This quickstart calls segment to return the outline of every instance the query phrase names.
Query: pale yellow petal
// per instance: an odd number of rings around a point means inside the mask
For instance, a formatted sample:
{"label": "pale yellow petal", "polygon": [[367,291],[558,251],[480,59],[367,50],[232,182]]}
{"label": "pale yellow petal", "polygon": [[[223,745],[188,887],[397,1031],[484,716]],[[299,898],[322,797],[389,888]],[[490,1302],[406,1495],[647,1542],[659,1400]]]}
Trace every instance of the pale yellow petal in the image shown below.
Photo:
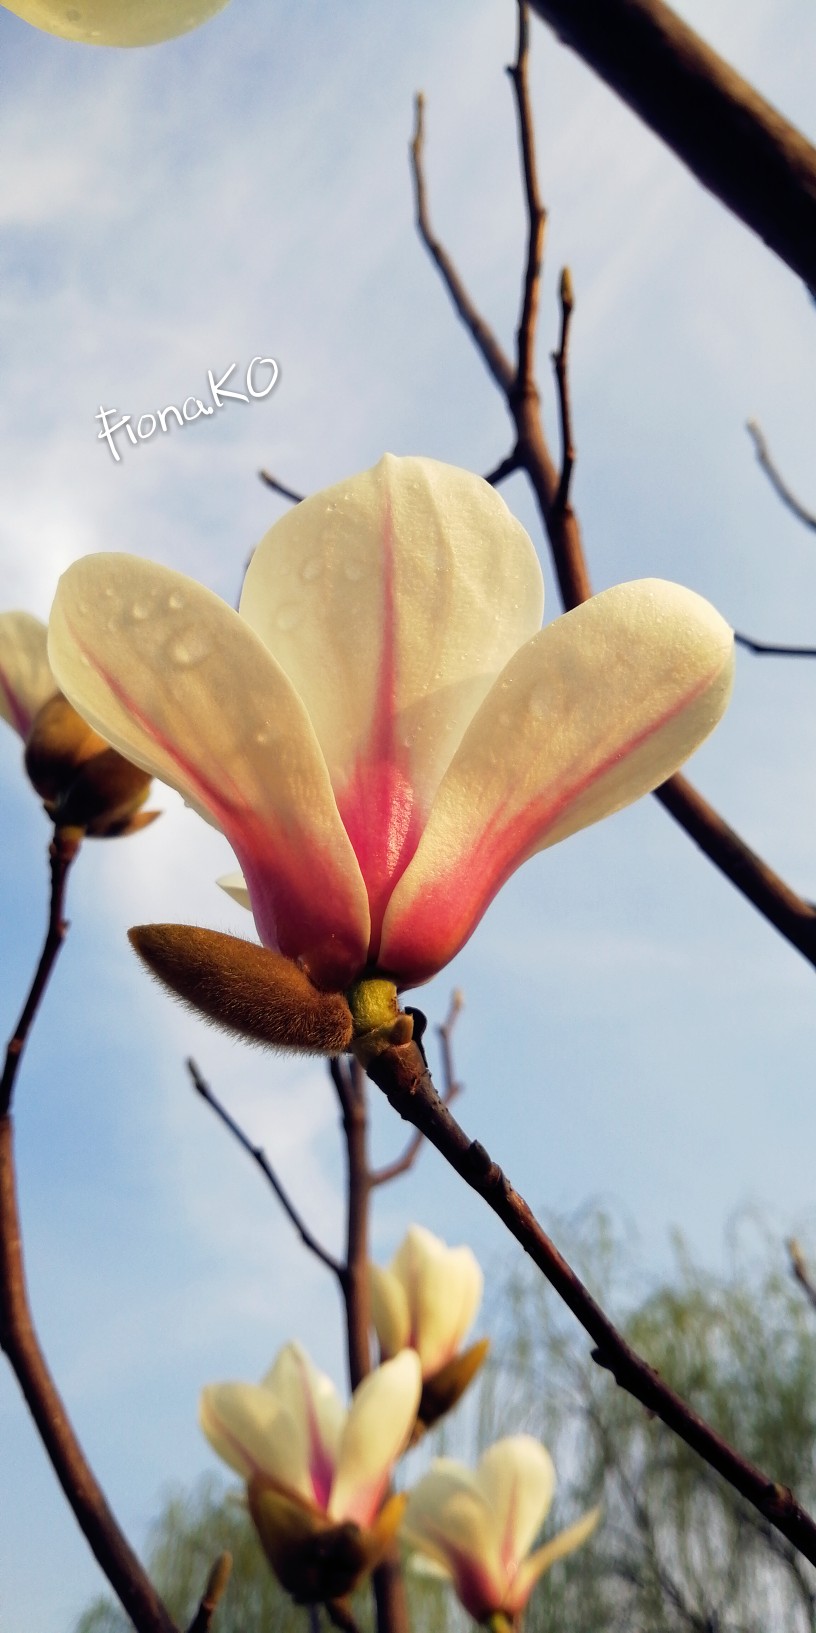
{"label": "pale yellow petal", "polygon": [[563,1530],[523,1561],[507,1595],[505,1607],[509,1612],[514,1613],[523,1609],[536,1582],[555,1563],[582,1545],[594,1531],[599,1521],[601,1510],[597,1508],[586,1514],[571,1526]]}
{"label": "pale yellow petal", "polygon": [[224,7],[228,0],[4,0],[5,8],[37,28],[68,40],[99,45],[130,46],[148,45],[175,37],[197,27]]}
{"label": "pale yellow petal", "polygon": [[358,1387],[354,1394],[340,1443],[336,1475],[328,1512],[334,1520],[353,1520],[364,1527],[372,1524],[383,1499],[393,1464],[405,1448],[414,1427],[421,1393],[421,1370],[418,1355],[412,1350],[403,1350],[399,1355],[376,1368]]}
{"label": "pale yellow petal", "polygon": [[555,1471],[549,1451],[531,1436],[519,1435],[502,1439],[490,1447],[481,1459],[476,1472],[476,1483],[493,1515],[501,1558],[509,1578],[513,1577],[518,1566],[532,1545],[550,1508],[555,1487]]}
{"label": "pale yellow petal", "polygon": [[411,1324],[407,1297],[401,1282],[391,1269],[385,1269],[372,1264],[369,1268],[369,1283],[371,1300],[372,1320],[383,1358],[387,1359],[395,1355],[411,1341]]}
{"label": "pale yellow petal", "polygon": [[0,717],[6,720],[24,740],[28,737],[35,715],[58,690],[47,656],[47,626],[24,610],[0,614]]}
{"label": "pale yellow petal", "polygon": [[199,1422],[206,1436],[218,1454],[247,1481],[259,1476],[269,1479],[282,1489],[293,1491],[308,1498],[310,1494],[293,1421],[282,1405],[264,1387],[243,1383],[225,1383],[204,1388],[200,1399]]}

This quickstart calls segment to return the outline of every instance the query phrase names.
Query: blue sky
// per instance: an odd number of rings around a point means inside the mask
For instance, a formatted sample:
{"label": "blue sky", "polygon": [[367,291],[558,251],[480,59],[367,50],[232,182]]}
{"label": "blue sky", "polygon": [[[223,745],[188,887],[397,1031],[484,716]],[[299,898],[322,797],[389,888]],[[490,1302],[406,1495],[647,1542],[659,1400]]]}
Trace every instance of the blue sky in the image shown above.
{"label": "blue sky", "polygon": [[[523,233],[513,111],[503,66],[513,53],[514,9],[509,0],[340,5],[235,0],[204,29],[170,45],[133,53],[67,46],[0,12],[2,176],[0,545],[5,604],[46,615],[59,571],[87,550],[129,549],[193,574],[233,601],[248,554],[283,506],[255,477],[261,464],[302,490],[323,487],[391,452],[422,453],[486,471],[509,449],[508,419],[414,235],[407,153],[414,91],[425,89],[431,217],[506,345],[516,320]],[[261,1183],[189,1091],[182,1061],[190,1053],[261,1142],[328,1241],[341,1222],[341,1163],[334,1104],[320,1068],[268,1059],[210,1032],[173,1006],[136,970],[123,934],[130,923],[177,918],[247,933],[248,920],[211,883],[231,862],[224,842],[160,789],[163,820],[132,841],[86,846],[70,888],[71,935],[23,1070],[18,1096],[19,1178],[33,1304],[53,1368],[114,1508],[138,1546],[164,1489],[214,1465],[194,1421],[199,1386],[216,1378],[259,1375],[280,1343],[295,1335],[341,1380],[340,1328],[334,1290],[295,1240]],[[728,1216],[747,1199],[762,1203],[781,1235],[813,1222],[813,972],[715,873],[652,801],[533,860],[502,892],[470,944],[419,1000],[437,1021],[455,984],[467,998],[456,1041],[462,1117],[536,1206],[569,1211],[602,1196],[635,1221],[658,1273],[675,1224],[716,1264]],[[757,416],[794,487],[813,503],[814,312],[799,284],[539,25],[532,30],[542,189],[551,211],[538,359],[548,427],[555,432],[548,354],[557,339],[557,274],[569,261],[576,286],[572,374],[578,461],[574,492],[596,586],[648,574],[675,578],[706,594],[735,625],[774,640],[816,642],[814,540],[781,509],[755,465],[743,423]],[[733,708],[690,774],[739,831],[805,896],[816,896],[816,668],[740,657]],[[47,1467],[12,1378],[1,1369],[0,1625],[9,1632],[64,1633],[101,1580]],[[811,130],[816,18],[806,0],[695,0],[678,8],[805,131]],[[2,995],[10,1029],[34,966],[45,915],[47,825],[20,773],[20,743],[6,730],[0,742],[4,848],[0,877]],[[378,1199],[374,1240],[385,1257],[412,1218],[475,1249],[495,1276],[512,1253],[488,1214],[428,1152],[414,1174]],[[259,354],[275,356],[281,375],[273,393],[111,457],[93,422],[101,404],[137,416],[204,391],[207,377]],[[374,1107],[376,1149],[385,1156],[403,1141],[388,1108]],[[503,492],[541,547],[540,529],[522,479]],[[543,547],[549,616],[559,606]]]}

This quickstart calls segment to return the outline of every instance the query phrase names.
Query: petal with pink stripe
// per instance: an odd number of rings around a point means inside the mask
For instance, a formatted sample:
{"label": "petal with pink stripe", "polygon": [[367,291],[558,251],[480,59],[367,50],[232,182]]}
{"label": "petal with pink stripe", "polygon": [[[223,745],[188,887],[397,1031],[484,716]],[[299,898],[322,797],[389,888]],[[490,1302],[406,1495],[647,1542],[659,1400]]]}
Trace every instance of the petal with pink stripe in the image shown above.
{"label": "petal with pink stripe", "polygon": [[631,803],[666,779],[710,733],[724,711],[732,686],[733,644],[730,630],[716,611],[696,593],[662,581],[644,580],[609,589],[547,626],[510,660],[473,721],[441,785],[415,857],[395,890],[384,923],[379,965],[405,987],[427,979],[448,962],[468,938],[501,885],[526,858]]}
{"label": "petal with pink stripe", "polygon": [[308,710],[331,775],[341,813],[368,888],[372,920],[371,956],[375,959],[383,911],[394,886],[413,856],[435,791],[467,725],[507,660],[539,627],[544,599],[541,573],[530,539],[493,489],[476,476],[427,459],[384,457],[376,467],[306,500],[282,517],[261,542],[248,569],[240,610],[288,674]]}
{"label": "petal with pink stripe", "polygon": [[304,706],[284,672],[251,629],[223,601],[190,579],[135,557],[111,554],[84,558],[65,573],[58,587],[49,633],[49,657],[57,679],[72,703],[120,752],[173,787],[216,822],[229,839],[244,873],[261,941],[303,962],[318,985],[346,987],[365,962],[369,936],[368,906],[360,870],[340,819],[327,770]]}

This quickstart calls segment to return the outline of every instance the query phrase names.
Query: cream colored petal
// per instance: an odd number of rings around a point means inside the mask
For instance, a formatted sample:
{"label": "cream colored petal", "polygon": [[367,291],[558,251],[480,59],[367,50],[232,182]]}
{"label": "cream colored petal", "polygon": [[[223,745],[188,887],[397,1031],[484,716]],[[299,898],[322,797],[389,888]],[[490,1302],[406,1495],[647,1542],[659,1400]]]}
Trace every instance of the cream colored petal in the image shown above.
{"label": "cream colored petal", "polygon": [[571,1526],[562,1531],[524,1560],[509,1590],[504,1607],[512,1614],[523,1609],[536,1582],[555,1563],[582,1545],[594,1531],[598,1523],[601,1511],[598,1507],[586,1514]]}
{"label": "cream colored petal", "polygon": [[379,961],[403,986],[427,979],[455,955],[506,878],[528,857],[639,798],[667,778],[711,732],[726,707],[732,684],[733,644],[730,630],[713,608],[693,592],[663,581],[645,580],[607,590],[546,627],[510,661],[475,718],[440,787],[415,858],[396,888],[385,919]]}
{"label": "cream colored petal", "polygon": [[475,1257],[467,1247],[451,1248],[423,1227],[414,1225],[409,1228],[391,1266],[405,1289],[410,1315],[410,1342],[418,1349],[425,1377],[432,1374],[455,1354],[472,1322],[480,1301],[483,1287],[483,1277]]}
{"label": "cream colored petal", "polygon": [[360,872],[338,814],[324,762],[304,708],[283,671],[237,614],[208,590],[174,572],[128,555],[100,555],[79,560],[60,580],[50,625],[48,657],[67,697],[119,751],[178,790],[191,803],[208,811],[230,841],[246,879],[261,941],[303,962],[317,985],[346,987],[365,961],[368,938],[368,909]]}
{"label": "cream colored petal", "polygon": [[219,877],[216,881],[217,885],[229,896],[241,906],[251,911],[251,901],[244,876],[238,871]]}
{"label": "cream colored petal", "polygon": [[451,1574],[459,1599],[477,1621],[502,1605],[508,1582],[501,1560],[494,1517],[471,1471],[450,1459],[441,1458],[434,1461],[429,1471],[410,1494],[402,1529],[403,1538],[409,1547],[418,1549]]}
{"label": "cream colored petal", "polygon": [[297,1435],[297,1465],[307,1469],[310,1501],[322,1511],[326,1510],[331,1492],[346,1413],[331,1379],[317,1369],[299,1343],[290,1343],[280,1351],[272,1367],[264,1378],[262,1386],[284,1407]]}
{"label": "cream colored petal", "polygon": [[476,1472],[476,1483],[494,1517],[502,1562],[509,1578],[513,1577],[518,1566],[531,1547],[550,1508],[555,1487],[555,1471],[549,1452],[531,1436],[519,1435],[499,1440],[482,1456]]}
{"label": "cream colored petal", "polygon": [[311,1492],[293,1420],[283,1406],[264,1387],[242,1383],[227,1383],[204,1388],[200,1399],[199,1422],[215,1451],[247,1481],[257,1476],[268,1478],[279,1487],[311,1500]]}
{"label": "cream colored petal", "polygon": [[435,789],[472,716],[511,654],[539,628],[543,604],[542,575],[530,540],[494,490],[481,479],[433,460],[385,456],[377,466],[294,506],[273,527],[256,550],[246,576],[240,611],[275,655],[306,704],[329,768],[341,812],[369,889],[375,938],[388,895],[415,849]]}
{"label": "cream colored petal", "polygon": [[135,0],[64,0],[4,0],[5,8],[39,29],[72,41],[101,45],[128,46],[148,45],[175,37],[197,27],[224,7],[228,0]]}
{"label": "cream colored petal", "polygon": [[411,1342],[411,1323],[406,1293],[399,1279],[390,1270],[371,1264],[369,1268],[369,1283],[371,1299],[372,1321],[383,1357],[387,1359],[395,1355]]}
{"label": "cream colored petal", "polygon": [[58,688],[48,661],[47,650],[47,626],[27,612],[16,611],[0,614],[0,718],[5,719],[24,740],[28,737],[35,716],[44,703],[55,694]]}
{"label": "cream colored petal", "polygon": [[340,1443],[336,1474],[329,1507],[329,1516],[336,1520],[353,1520],[364,1527],[372,1523],[381,1505],[393,1464],[405,1448],[414,1426],[421,1393],[421,1371],[418,1357],[413,1350],[403,1350],[399,1355],[376,1368],[358,1387],[354,1394]]}

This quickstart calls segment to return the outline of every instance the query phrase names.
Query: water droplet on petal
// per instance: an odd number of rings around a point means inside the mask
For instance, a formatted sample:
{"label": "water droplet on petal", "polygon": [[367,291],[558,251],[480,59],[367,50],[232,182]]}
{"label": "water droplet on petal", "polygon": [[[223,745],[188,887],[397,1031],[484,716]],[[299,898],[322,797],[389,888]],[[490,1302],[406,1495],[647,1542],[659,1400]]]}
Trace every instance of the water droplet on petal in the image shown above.
{"label": "water droplet on petal", "polygon": [[184,597],[178,592],[172,592],[168,599],[168,608],[173,611],[180,610],[184,607]]}
{"label": "water droplet on petal", "polygon": [[209,656],[211,648],[208,639],[193,625],[180,636],[175,637],[168,643],[167,651],[171,661],[178,667],[185,668],[192,667],[202,662]]}
{"label": "water droplet on petal", "polygon": [[306,560],[301,569],[301,575],[305,582],[311,582],[317,579],[322,573],[324,566],[323,558],[319,556],[313,556]]}
{"label": "water droplet on petal", "polygon": [[134,621],[145,621],[150,615],[150,605],[145,602],[136,600],[131,607],[131,615]]}
{"label": "water droplet on petal", "polygon": [[364,569],[361,561],[357,558],[349,558],[344,563],[343,569],[346,579],[350,582],[359,582],[363,576]]}

